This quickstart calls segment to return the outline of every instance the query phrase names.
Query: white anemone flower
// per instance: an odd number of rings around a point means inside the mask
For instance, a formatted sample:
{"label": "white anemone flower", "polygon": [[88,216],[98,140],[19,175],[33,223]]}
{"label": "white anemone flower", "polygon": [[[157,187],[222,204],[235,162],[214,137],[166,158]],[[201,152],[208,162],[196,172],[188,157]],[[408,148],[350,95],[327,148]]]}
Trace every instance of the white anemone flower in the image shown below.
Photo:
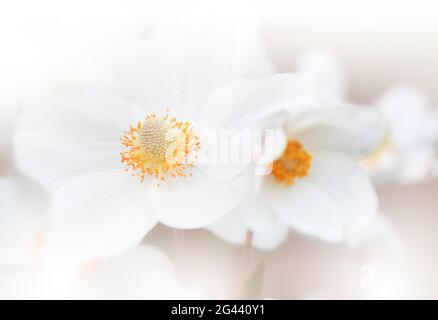
{"label": "white anemone flower", "polygon": [[424,94],[414,88],[406,86],[397,86],[391,88],[381,97],[376,101],[375,106],[385,117],[387,126],[387,132],[384,142],[376,152],[364,162],[365,167],[369,170],[373,179],[378,183],[415,183],[431,177],[436,156],[436,145],[438,141],[438,119],[429,106],[427,99]]}
{"label": "white anemone flower", "polygon": [[186,292],[177,278],[176,273],[170,260],[165,254],[158,249],[150,246],[139,246],[122,254],[84,265],[78,270],[63,270],[61,266],[52,265],[51,268],[37,264],[11,268],[12,267],[0,266],[0,299],[7,299],[184,299],[191,298]]}
{"label": "white anemone flower", "polygon": [[[130,86],[121,88],[117,94],[117,81],[109,81],[111,90],[97,90],[83,91],[77,94],[55,95],[35,103],[24,110],[16,137],[16,154],[19,167],[46,187],[53,196],[49,217],[50,225],[43,247],[44,256],[63,255],[63,260],[74,259],[86,261],[121,252],[140,242],[146,233],[158,222],[177,228],[199,228],[214,222],[237,207],[247,196],[253,176],[244,166],[218,169],[216,165],[201,165],[193,155],[203,151],[203,129],[242,128],[261,119],[263,114],[299,103],[303,109],[306,105],[307,91],[301,88],[301,81],[291,75],[280,75],[257,80],[236,80],[247,75],[254,76],[257,70],[266,70],[264,59],[252,68],[247,68],[244,53],[253,52],[255,56],[260,48],[254,43],[253,50],[240,50],[242,43],[236,39],[230,41],[231,34],[218,36],[198,27],[194,30],[164,36],[167,32],[158,31],[149,40],[133,78],[138,90],[132,91]],[[167,161],[166,152],[171,144],[174,161]]]}
{"label": "white anemone flower", "polygon": [[13,164],[12,138],[17,114],[17,110],[13,104],[2,101],[0,104],[0,264],[9,264],[7,265],[26,263],[32,260],[38,247],[44,223],[44,212],[46,204],[45,194],[40,188],[16,171]]}
{"label": "white anemone flower", "polygon": [[375,219],[377,207],[377,197],[366,173],[357,162],[367,156],[380,145],[384,135],[384,121],[378,113],[368,108],[352,106],[338,106],[306,111],[291,112],[282,126],[286,140],[283,148],[273,163],[271,174],[260,179],[259,193],[217,223],[208,227],[213,233],[226,240],[238,244],[242,244],[248,231],[252,232],[254,246],[263,250],[274,249],[286,238],[290,227],[298,232],[332,242],[350,239],[352,235],[361,232]]}
{"label": "white anemone flower", "polygon": [[[372,176],[373,180],[378,183],[413,183],[421,181],[432,176],[438,141],[438,121],[437,116],[429,106],[426,96],[418,90],[412,87],[400,85],[388,89],[373,105],[385,116],[387,124],[387,134],[383,145],[368,160],[364,162]],[[342,66],[332,52],[322,49],[315,49],[303,53],[299,58],[297,64],[297,70],[308,77],[318,89],[319,100],[324,104],[328,104],[346,101],[346,77]]]}

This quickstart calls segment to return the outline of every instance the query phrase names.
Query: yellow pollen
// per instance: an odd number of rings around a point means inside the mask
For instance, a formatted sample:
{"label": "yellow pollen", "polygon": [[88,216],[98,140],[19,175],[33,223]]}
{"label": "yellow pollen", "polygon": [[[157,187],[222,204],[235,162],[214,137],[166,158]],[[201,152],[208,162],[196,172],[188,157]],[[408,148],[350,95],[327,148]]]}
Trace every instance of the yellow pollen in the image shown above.
{"label": "yellow pollen", "polygon": [[294,183],[295,179],[300,178],[307,176],[309,170],[311,165],[312,160],[312,156],[308,153],[298,141],[294,140],[290,140],[287,145],[285,150],[282,156],[273,163],[273,167],[271,173],[278,182],[282,182],[289,186]]}
{"label": "yellow pollen", "polygon": [[185,177],[190,174],[186,172],[188,168],[192,166],[200,146],[199,138],[189,122],[182,122],[178,121],[174,118],[170,118],[168,114],[160,118],[153,114],[147,116],[143,122],[138,122],[136,126],[130,126],[121,139],[122,144],[126,147],[126,151],[121,153],[121,160],[126,166],[126,171],[131,171],[133,176],[137,175],[142,183],[148,175],[154,177],[163,182],[167,176],[176,177]]}

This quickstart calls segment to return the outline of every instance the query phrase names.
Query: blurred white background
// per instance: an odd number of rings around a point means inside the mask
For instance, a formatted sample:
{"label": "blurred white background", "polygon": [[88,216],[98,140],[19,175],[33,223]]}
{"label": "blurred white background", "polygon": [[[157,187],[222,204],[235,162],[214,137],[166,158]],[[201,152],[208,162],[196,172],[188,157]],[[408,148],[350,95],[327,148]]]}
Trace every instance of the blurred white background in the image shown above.
{"label": "blurred white background", "polygon": [[438,49],[438,25],[437,21],[438,5],[433,1],[294,1],[262,6],[261,14],[262,20],[262,31],[272,57],[280,71],[292,71],[297,57],[303,50],[316,47],[326,48],[335,51],[346,68],[351,97],[360,102],[369,102],[382,92],[388,85],[396,83],[407,83],[418,87],[426,91],[434,101],[438,100],[438,85],[437,81],[438,67],[436,60]]}

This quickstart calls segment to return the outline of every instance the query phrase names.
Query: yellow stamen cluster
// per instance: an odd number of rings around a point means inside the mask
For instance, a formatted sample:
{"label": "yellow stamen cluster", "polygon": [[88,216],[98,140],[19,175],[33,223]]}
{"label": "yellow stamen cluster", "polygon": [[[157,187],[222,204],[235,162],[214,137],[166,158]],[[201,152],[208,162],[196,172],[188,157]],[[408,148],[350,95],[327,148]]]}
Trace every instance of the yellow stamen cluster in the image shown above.
{"label": "yellow stamen cluster", "polygon": [[121,139],[122,144],[128,149],[121,153],[121,161],[127,166],[126,171],[132,170],[132,176],[138,175],[142,183],[147,175],[151,176],[161,181],[165,180],[166,176],[177,177],[187,177],[186,169],[192,166],[200,146],[199,138],[190,123],[177,121],[176,118],[170,118],[168,114],[160,118],[153,114],[147,116],[143,122],[138,122],[136,126],[130,126]]}
{"label": "yellow stamen cluster", "polygon": [[283,154],[280,158],[274,161],[272,171],[271,173],[278,182],[282,182],[288,185],[292,185],[297,178],[302,178],[307,175],[311,165],[312,160],[312,156],[307,152],[299,142],[295,140],[289,141]]}

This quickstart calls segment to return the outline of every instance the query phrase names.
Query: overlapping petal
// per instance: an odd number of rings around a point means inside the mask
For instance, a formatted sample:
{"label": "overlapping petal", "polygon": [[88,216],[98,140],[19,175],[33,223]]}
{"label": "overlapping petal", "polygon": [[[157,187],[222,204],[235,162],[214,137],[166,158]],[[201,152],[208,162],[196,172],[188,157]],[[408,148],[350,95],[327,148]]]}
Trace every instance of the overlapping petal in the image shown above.
{"label": "overlapping petal", "polygon": [[141,184],[135,179],[126,174],[121,170],[111,170],[91,173],[74,178],[57,190],[53,197],[53,202],[49,214],[50,222],[42,250],[42,254],[49,264],[51,260],[73,261],[71,263],[79,263],[119,253],[139,243],[147,232],[156,224],[157,220],[153,215],[147,199],[147,186]]}
{"label": "overlapping petal", "polygon": [[242,245],[245,242],[246,232],[253,232],[253,245],[260,250],[271,250],[276,248],[284,241],[288,234],[289,226],[282,221],[280,221],[270,207],[262,197],[251,197],[242,204],[231,213],[223,218],[219,221],[209,226],[208,229],[221,238],[229,242]]}
{"label": "overlapping petal", "polygon": [[286,128],[287,133],[290,138],[299,140],[309,151],[335,151],[358,159],[362,159],[369,155],[379,147],[383,142],[385,134],[385,123],[383,117],[376,111],[366,107],[350,106],[340,106],[338,107],[331,107],[316,111],[310,111],[290,116],[287,121]]}
{"label": "overlapping petal", "polygon": [[242,202],[251,190],[251,180],[250,173],[244,173],[230,180],[218,180],[210,177],[199,170],[194,169],[191,176],[184,179],[178,179],[168,180],[158,186],[155,182],[150,183],[148,190],[148,198],[150,207],[161,222],[172,227],[189,229],[203,227],[216,221],[224,215],[230,212]]}
{"label": "overlapping petal", "polygon": [[0,264],[14,264],[30,262],[37,252],[40,237],[44,228],[45,219],[44,214],[47,205],[44,192],[32,183],[22,178],[0,178]]}
{"label": "overlapping petal", "polygon": [[54,96],[28,106],[23,113],[15,140],[17,164],[21,170],[30,176],[35,178],[48,189],[52,191],[70,179],[84,174],[120,168],[120,154],[121,148],[120,137],[130,124],[136,123],[142,117],[138,113],[135,105],[109,92],[89,92],[78,95]]}

